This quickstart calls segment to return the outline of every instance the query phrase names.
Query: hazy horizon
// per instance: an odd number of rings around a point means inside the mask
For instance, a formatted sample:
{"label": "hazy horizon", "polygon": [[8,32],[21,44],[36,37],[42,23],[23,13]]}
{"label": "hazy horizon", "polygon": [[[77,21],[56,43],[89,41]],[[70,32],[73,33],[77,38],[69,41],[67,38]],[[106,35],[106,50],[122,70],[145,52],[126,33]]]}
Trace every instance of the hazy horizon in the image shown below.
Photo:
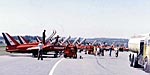
{"label": "hazy horizon", "polygon": [[73,37],[78,37],[99,38],[103,37],[110,38],[129,38],[132,36],[140,34],[145,34],[150,32],[150,13],[150,1],[148,0],[0,0],[0,32],[6,32],[13,36],[16,35],[31,35],[36,36],[34,35],[42,36],[43,29],[47,30],[46,33],[47,36],[51,34],[53,30],[57,31],[58,35],[63,36],[67,36],[69,35]]}

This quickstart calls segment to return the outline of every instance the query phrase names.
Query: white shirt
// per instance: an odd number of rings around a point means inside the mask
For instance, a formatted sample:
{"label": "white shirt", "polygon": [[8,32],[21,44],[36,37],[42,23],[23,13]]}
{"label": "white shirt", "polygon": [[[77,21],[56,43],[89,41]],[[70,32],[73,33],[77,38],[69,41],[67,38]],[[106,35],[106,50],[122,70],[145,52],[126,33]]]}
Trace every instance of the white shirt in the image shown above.
{"label": "white shirt", "polygon": [[119,50],[119,47],[117,47],[113,49],[116,51]]}
{"label": "white shirt", "polygon": [[43,49],[43,44],[41,43],[38,44],[39,50]]}
{"label": "white shirt", "polygon": [[97,46],[97,50],[99,53],[100,50]]}

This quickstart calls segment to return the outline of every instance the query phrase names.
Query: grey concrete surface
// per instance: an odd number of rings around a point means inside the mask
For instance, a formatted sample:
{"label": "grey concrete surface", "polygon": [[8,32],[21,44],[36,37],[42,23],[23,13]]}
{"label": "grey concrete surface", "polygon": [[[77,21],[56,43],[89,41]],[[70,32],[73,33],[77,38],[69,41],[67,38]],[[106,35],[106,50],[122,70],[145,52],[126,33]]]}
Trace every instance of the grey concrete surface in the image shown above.
{"label": "grey concrete surface", "polygon": [[136,68],[130,67],[129,63],[128,58],[129,53],[127,52],[119,52],[119,57],[116,58],[115,56],[115,52],[112,52],[112,56],[110,58],[109,53],[110,52],[105,52],[105,56],[98,56],[90,55],[80,54],[78,55],[82,55],[83,59],[66,59],[61,62],[56,69],[54,73],[54,75],[150,75],[150,74],[145,72],[140,68]]}
{"label": "grey concrete surface", "polygon": [[[116,58],[113,51],[111,58],[108,54],[110,52],[105,52],[105,56],[101,56],[87,55],[83,53],[78,53],[78,57],[77,59],[73,59],[67,58],[63,60],[58,64],[54,70],[54,71],[53,75],[150,75],[150,73],[148,73],[144,72],[141,68],[136,68],[130,67],[129,63],[128,58],[129,53],[127,52],[119,52],[119,56],[120,57]],[[32,58],[30,54],[13,54],[9,55],[6,55],[0,56],[0,75],[48,75],[55,63],[61,59],[63,57],[57,58],[44,58],[44,60],[42,61],[38,61],[37,58]],[[84,59],[79,59],[80,54],[83,58]]]}
{"label": "grey concrete surface", "polygon": [[32,58],[31,55],[21,54],[15,54],[17,55],[5,56],[0,56],[0,75],[48,75],[50,70],[53,66],[60,58],[44,58],[44,60],[43,61],[39,60],[38,62],[37,58]]}

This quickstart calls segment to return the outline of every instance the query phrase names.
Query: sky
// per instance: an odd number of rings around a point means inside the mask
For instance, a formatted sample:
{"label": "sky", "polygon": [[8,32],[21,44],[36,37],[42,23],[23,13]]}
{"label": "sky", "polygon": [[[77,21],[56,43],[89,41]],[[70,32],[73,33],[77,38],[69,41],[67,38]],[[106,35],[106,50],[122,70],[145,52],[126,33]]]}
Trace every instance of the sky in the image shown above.
{"label": "sky", "polygon": [[51,34],[53,30],[56,30],[58,35],[63,36],[67,36],[69,35],[73,37],[78,37],[99,38],[103,37],[112,38],[129,38],[134,35],[149,33],[150,31],[150,0],[0,0],[0,32],[6,32],[10,34],[11,35],[33,35],[33,36],[37,35],[42,36],[42,33],[44,29],[46,30],[46,34],[47,36]]}

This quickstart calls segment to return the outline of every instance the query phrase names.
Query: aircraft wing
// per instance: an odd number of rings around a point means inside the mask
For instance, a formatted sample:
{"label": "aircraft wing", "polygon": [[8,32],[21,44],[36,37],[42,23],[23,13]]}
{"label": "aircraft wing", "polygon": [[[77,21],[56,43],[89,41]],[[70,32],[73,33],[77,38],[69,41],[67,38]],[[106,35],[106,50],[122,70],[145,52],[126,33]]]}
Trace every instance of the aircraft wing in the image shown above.
{"label": "aircraft wing", "polygon": [[[40,47],[37,46],[33,47],[27,48],[27,50],[38,50],[39,48]],[[44,45],[43,48],[44,49],[50,46],[48,45]]]}
{"label": "aircraft wing", "polygon": [[40,48],[37,46],[36,47],[32,47],[26,49],[28,50],[38,50]]}

